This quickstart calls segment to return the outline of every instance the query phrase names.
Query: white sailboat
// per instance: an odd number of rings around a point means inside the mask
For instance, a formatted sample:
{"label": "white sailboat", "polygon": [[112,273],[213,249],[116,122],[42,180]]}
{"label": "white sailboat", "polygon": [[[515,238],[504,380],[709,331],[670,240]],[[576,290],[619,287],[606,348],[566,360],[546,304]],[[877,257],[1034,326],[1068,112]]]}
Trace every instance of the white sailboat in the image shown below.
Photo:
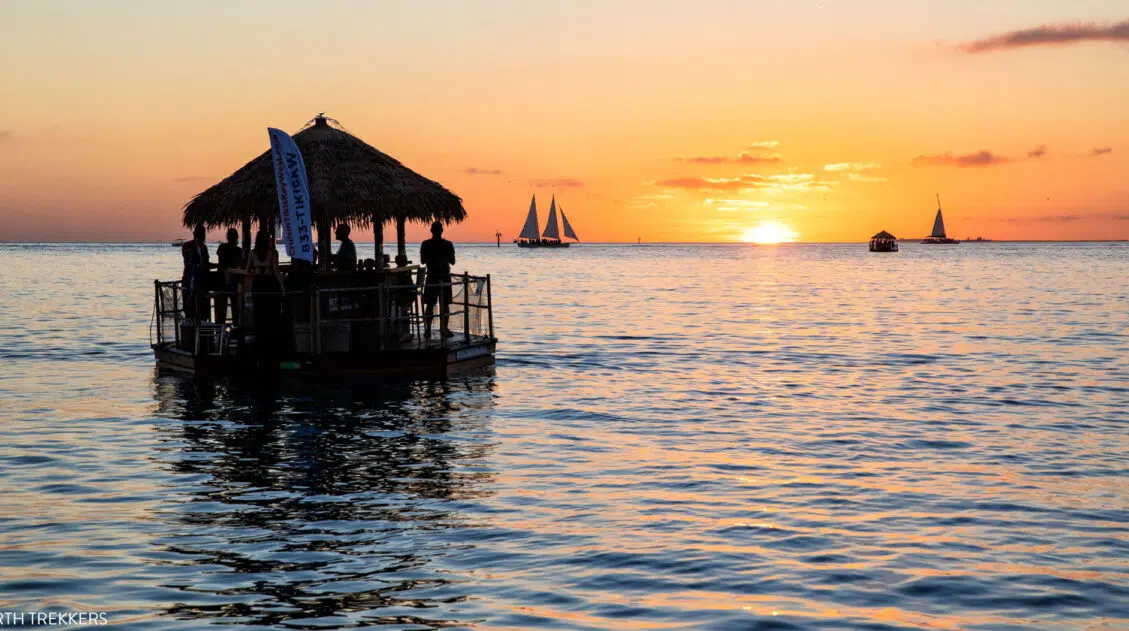
{"label": "white sailboat", "polygon": [[[539,230],[536,206],[536,199],[534,195],[522,230],[515,242],[520,247],[570,247],[570,243],[561,239],[559,226],[557,220],[558,207],[555,202],[555,195],[553,196],[547,222],[544,231],[539,234]],[[564,237],[580,241],[564,213],[562,206],[559,210],[563,225]]]}

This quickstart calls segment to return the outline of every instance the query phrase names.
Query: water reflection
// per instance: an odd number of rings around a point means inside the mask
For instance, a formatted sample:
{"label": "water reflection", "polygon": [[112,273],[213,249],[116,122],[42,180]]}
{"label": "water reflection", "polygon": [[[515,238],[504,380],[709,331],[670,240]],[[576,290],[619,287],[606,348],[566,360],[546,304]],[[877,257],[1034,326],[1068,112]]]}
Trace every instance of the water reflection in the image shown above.
{"label": "water reflection", "polygon": [[494,376],[489,372],[454,381],[375,382],[363,381],[252,383],[206,381],[161,373],[154,381],[159,416],[181,421],[163,426],[161,458],[177,484],[181,500],[160,513],[169,534],[155,542],[167,562],[195,571],[174,574],[174,583],[161,586],[183,592],[183,600],[167,608],[167,615],[198,620],[221,618],[227,623],[280,624],[293,628],[410,624],[436,628],[467,624],[474,607],[459,606],[465,599],[460,574],[446,562],[464,546],[456,531],[473,523],[467,506],[490,492],[493,473],[488,459],[494,446],[488,420],[494,403]]}

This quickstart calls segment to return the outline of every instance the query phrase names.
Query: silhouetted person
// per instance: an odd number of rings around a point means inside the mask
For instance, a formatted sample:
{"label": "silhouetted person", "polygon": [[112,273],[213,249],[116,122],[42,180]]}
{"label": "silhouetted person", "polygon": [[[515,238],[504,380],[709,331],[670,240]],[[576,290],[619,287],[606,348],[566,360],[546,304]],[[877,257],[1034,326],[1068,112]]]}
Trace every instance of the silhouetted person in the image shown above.
{"label": "silhouetted person", "polygon": [[227,231],[227,241],[219,245],[217,249],[218,288],[220,292],[215,299],[216,324],[223,324],[226,319],[229,300],[232,308],[232,322],[235,323],[239,317],[240,298],[238,294],[238,283],[227,278],[227,270],[238,269],[242,261],[242,249],[237,245],[239,235],[236,229],[232,228]]}
{"label": "silhouetted person", "polygon": [[209,312],[207,297],[206,276],[209,265],[209,254],[206,243],[206,230],[203,224],[196,224],[193,231],[194,238],[182,244],[181,252],[184,266],[182,277],[183,309],[189,319],[208,320]]}
{"label": "silhouetted person", "polygon": [[336,269],[344,271],[352,271],[356,269],[357,263],[357,256],[355,246],[349,237],[351,230],[350,226],[346,224],[341,224],[336,227],[335,236],[341,243],[334,260]]}
{"label": "silhouetted person", "polygon": [[260,355],[276,355],[279,350],[279,336],[281,329],[281,301],[285,293],[278,258],[271,234],[264,230],[259,230],[245,270],[248,274],[244,291],[251,292],[252,317],[255,336],[255,348]]}
{"label": "silhouetted person", "polygon": [[440,312],[441,334],[445,337],[451,337],[448,326],[449,320],[449,307],[452,300],[451,267],[455,262],[455,251],[453,243],[442,238],[443,224],[436,220],[431,227],[432,238],[422,242],[420,253],[420,261],[426,268],[425,288],[423,297],[424,309],[425,339],[430,338],[431,326],[434,315],[434,308],[436,301],[440,301]]}

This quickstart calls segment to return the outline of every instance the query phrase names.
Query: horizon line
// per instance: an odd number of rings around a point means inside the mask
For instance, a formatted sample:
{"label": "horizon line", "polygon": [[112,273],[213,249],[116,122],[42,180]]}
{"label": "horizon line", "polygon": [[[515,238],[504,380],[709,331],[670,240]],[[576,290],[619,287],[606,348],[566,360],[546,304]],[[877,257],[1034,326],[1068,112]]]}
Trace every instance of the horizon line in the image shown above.
{"label": "horizon line", "polygon": [[[622,241],[590,241],[572,243],[582,247],[588,245],[731,245],[736,246],[759,245],[813,245],[868,244],[869,239],[859,241],[784,241],[776,243],[762,243],[739,241],[652,241],[644,242]],[[110,244],[133,245],[155,245],[172,246],[170,241],[161,241],[106,240],[100,241],[78,240],[71,241],[11,240],[0,239],[0,245],[72,245],[87,244],[106,245]],[[987,239],[980,241],[973,239],[958,240],[962,243],[1120,243],[1129,242],[1129,237],[1120,239]],[[486,245],[498,247],[496,241],[456,241],[455,245]],[[895,239],[899,242],[912,243],[926,238]],[[395,246],[394,243],[385,242],[384,247]],[[372,245],[363,241],[356,244]],[[218,240],[210,243],[222,243]],[[511,242],[503,245],[513,245]]]}

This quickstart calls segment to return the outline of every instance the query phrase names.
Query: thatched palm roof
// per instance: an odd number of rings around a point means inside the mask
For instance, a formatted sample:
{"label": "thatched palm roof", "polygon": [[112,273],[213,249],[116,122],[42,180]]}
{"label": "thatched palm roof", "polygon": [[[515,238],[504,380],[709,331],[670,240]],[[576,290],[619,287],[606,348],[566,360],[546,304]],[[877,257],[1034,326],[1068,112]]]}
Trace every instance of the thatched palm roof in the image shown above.
{"label": "thatched palm roof", "polygon": [[896,240],[895,236],[884,230],[871,237],[874,239],[885,239]]}
{"label": "thatched palm roof", "polygon": [[[307,170],[310,198],[314,219],[363,226],[402,217],[408,220],[429,223],[433,221],[460,222],[467,216],[460,198],[439,184],[420,175],[346,131],[329,125],[326,118],[319,116],[313,123],[293,136],[302,154]],[[185,205],[183,219],[186,226],[202,223],[210,228],[240,224],[244,218],[266,219],[278,216],[278,205],[272,160],[269,149],[228,177],[199,194]]]}

